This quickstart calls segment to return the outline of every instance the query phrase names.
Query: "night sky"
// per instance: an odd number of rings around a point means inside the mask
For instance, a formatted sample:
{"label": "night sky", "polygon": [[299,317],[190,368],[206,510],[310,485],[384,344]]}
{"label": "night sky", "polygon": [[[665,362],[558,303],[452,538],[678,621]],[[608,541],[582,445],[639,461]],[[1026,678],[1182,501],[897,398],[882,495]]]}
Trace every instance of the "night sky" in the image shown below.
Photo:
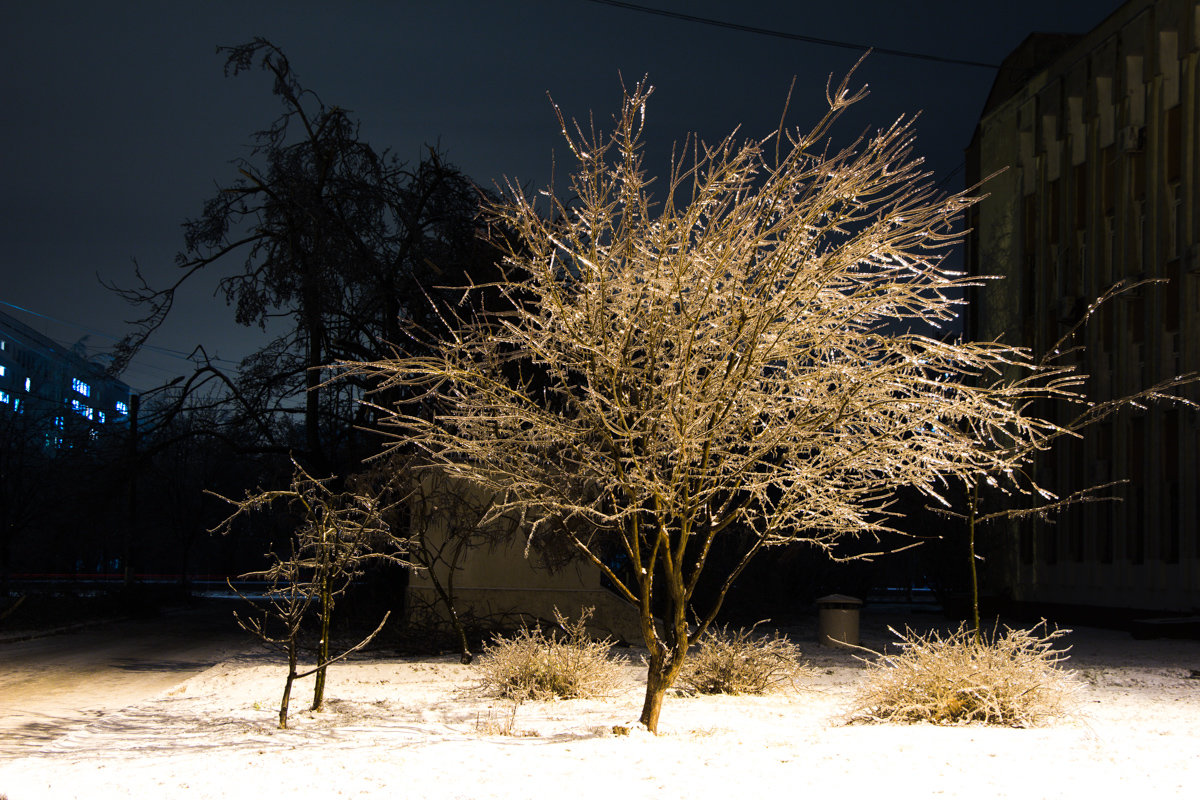
{"label": "night sky", "polygon": [[[802,126],[821,114],[826,77],[849,70],[862,52],[641,13],[589,0],[438,0],[434,2],[65,2],[10,3],[0,18],[0,83],[4,105],[0,231],[0,309],[68,345],[87,335],[93,352],[109,347],[136,312],[100,286],[101,279],[129,285],[135,258],[152,281],[166,283],[182,241],[180,223],[234,173],[229,164],[279,112],[267,75],[259,71],[226,80],[217,47],[265,36],[283,48],[302,82],[327,102],[354,110],[367,141],[415,161],[426,143],[435,143],[467,174],[484,185],[509,177],[535,187],[548,181],[552,154],[565,155],[547,93],[570,115],[608,120],[620,100],[619,74],[631,83],[647,73],[656,90],[648,111],[651,153],[666,154],[671,141],[693,131],[712,141],[740,124],[745,135],[762,136],[775,128],[791,78],[797,78],[790,120]],[[1119,6],[1119,0],[907,0],[847,0],[835,3],[801,0],[637,0],[640,5],[792,34],[996,65],[1032,31],[1086,32]],[[843,143],[865,128],[887,125],[900,114],[920,111],[918,149],[948,189],[961,189],[963,155],[996,72],[992,69],[875,53],[856,74],[872,94],[838,132]],[[235,324],[222,299],[212,297],[217,273],[193,283],[152,345],[184,355],[199,343],[233,363],[262,341]],[[186,362],[163,351],[141,356],[124,377],[137,390],[149,389],[189,370]]]}

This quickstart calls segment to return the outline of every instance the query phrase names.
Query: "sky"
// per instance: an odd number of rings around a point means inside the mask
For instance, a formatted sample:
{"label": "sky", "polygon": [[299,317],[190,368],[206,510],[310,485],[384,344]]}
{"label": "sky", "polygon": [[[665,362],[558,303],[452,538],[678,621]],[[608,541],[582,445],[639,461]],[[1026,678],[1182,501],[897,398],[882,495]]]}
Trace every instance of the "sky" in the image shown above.
{"label": "sky", "polygon": [[[905,0],[737,0],[638,0],[632,4],[749,27],[856,45],[843,48],[641,12],[606,0],[362,0],[335,4],[308,0],[103,3],[47,0],[11,5],[0,16],[0,181],[0,309],[68,346],[86,336],[90,352],[102,354],[139,314],[101,284],[132,285],[134,260],[155,286],[173,280],[184,220],[196,216],[217,185],[237,177],[230,163],[281,110],[261,70],[226,79],[216,47],[267,37],[285,51],[302,83],[327,102],[353,110],[371,144],[413,162],[433,143],[465,173],[484,186],[510,178],[533,189],[547,183],[554,157],[563,171],[566,155],[548,95],[569,115],[608,123],[621,98],[621,82],[647,77],[656,90],[647,109],[650,153],[668,154],[670,143],[692,133],[714,141],[737,127],[749,137],[774,131],[794,77],[789,123],[804,126],[822,113],[826,79],[844,75],[868,47],[876,48],[854,75],[872,93],[835,133],[844,145],[863,130],[887,126],[900,115],[919,112],[917,150],[946,189],[963,189],[961,164],[996,70],[952,61],[997,64],[1033,31],[1085,33],[1118,7],[1120,0]],[[166,325],[123,377],[138,391],[146,391],[190,370],[185,356],[198,344],[230,368],[265,340],[256,330],[241,328],[214,289],[221,273],[213,272],[189,283]],[[930,55],[948,62],[888,54],[892,50]]]}

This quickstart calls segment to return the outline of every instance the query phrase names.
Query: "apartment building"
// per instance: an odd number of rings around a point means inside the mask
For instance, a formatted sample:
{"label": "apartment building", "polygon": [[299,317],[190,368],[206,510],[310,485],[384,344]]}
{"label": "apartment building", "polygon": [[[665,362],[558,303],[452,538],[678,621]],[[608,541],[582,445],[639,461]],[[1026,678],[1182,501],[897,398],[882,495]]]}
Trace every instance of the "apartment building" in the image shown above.
{"label": "apartment building", "polygon": [[0,417],[9,415],[7,422],[24,421],[46,448],[53,449],[68,446],[84,437],[96,437],[105,427],[129,424],[132,399],[130,386],[107,375],[102,367],[87,359],[83,353],[62,346],[11,316],[0,312]]}

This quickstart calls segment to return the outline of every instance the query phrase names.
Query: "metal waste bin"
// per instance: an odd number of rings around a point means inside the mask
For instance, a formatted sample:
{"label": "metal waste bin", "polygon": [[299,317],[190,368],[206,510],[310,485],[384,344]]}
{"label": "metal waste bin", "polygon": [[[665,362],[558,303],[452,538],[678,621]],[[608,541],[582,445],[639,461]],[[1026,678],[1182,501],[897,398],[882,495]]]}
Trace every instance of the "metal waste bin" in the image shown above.
{"label": "metal waste bin", "polygon": [[860,609],[864,602],[860,599],[844,595],[834,594],[817,599],[818,613],[818,644],[832,646],[858,645],[859,640],[859,623]]}

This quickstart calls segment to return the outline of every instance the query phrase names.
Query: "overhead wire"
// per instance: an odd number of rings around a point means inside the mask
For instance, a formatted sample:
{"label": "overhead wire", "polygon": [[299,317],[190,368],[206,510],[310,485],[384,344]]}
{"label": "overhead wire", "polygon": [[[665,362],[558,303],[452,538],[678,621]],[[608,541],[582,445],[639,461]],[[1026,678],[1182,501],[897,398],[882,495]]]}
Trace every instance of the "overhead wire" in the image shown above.
{"label": "overhead wire", "polygon": [[[621,0],[586,0],[594,3],[678,20],[789,40],[854,50],[956,65],[1000,70],[1001,65],[964,59],[960,59],[932,54],[842,41],[753,26],[646,6]],[[939,180],[937,185],[942,186],[965,168],[965,160]]]}
{"label": "overhead wire", "polygon": [[[0,306],[4,306],[37,318],[85,332],[92,336],[99,336],[113,342],[120,342],[122,337],[87,326],[54,317],[4,300],[0,300]],[[154,353],[183,361],[193,362],[191,354],[184,351],[161,347],[155,344],[144,344],[141,349]],[[211,356],[208,361],[226,363],[231,366],[238,366],[238,362]]]}
{"label": "overhead wire", "polygon": [[646,6],[621,0],[586,0],[591,2],[632,11],[770,37],[821,45],[894,56],[954,65],[991,69],[999,69],[1000,65],[985,62],[941,56],[933,54],[868,45],[794,33],[721,20]]}

